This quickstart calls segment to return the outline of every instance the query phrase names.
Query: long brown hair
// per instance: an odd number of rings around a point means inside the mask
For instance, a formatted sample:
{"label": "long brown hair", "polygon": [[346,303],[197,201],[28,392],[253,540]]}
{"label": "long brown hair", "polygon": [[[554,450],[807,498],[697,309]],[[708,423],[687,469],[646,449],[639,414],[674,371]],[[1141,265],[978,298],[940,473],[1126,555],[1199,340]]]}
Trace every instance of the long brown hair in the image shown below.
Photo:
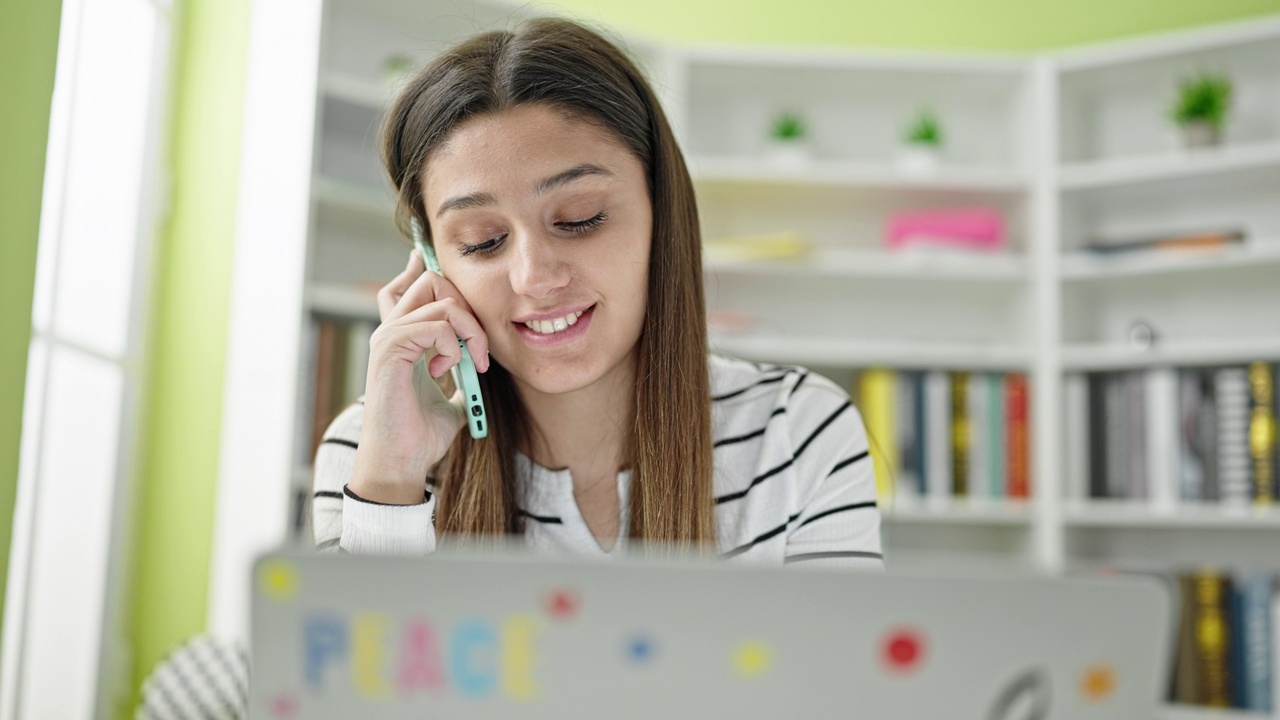
{"label": "long brown hair", "polygon": [[[423,202],[423,177],[432,153],[462,121],[535,102],[589,120],[611,130],[645,167],[653,216],[646,316],[638,342],[631,463],[630,537],[681,547],[714,542],[713,453],[700,232],[692,183],[673,134],[651,87],[625,53],[598,33],[565,19],[542,18],[527,22],[515,30],[480,33],[445,52],[408,83],[390,109],[382,128],[382,158],[397,192],[397,221],[403,232],[411,218],[418,218],[430,237],[430,226]],[[438,486],[437,531],[464,536],[522,533],[515,486],[515,450],[529,441],[528,418],[509,373],[493,358],[490,370],[480,377],[490,419],[490,438],[477,442],[463,431],[435,470]]]}

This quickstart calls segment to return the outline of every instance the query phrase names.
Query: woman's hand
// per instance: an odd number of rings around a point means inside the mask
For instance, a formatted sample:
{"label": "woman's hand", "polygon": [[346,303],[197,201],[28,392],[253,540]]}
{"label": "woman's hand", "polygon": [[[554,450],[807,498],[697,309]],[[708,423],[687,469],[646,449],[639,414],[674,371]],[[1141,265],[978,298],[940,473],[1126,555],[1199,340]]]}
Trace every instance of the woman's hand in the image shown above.
{"label": "woman's hand", "polygon": [[460,389],[448,398],[438,380],[461,360],[458,337],[466,339],[479,373],[489,370],[487,335],[457,288],[436,273],[426,272],[422,258],[413,251],[406,269],[377,293],[381,324],[371,336],[363,424],[350,491],[368,500],[392,504],[415,504],[423,502],[425,477],[429,469],[441,459],[466,422]]}

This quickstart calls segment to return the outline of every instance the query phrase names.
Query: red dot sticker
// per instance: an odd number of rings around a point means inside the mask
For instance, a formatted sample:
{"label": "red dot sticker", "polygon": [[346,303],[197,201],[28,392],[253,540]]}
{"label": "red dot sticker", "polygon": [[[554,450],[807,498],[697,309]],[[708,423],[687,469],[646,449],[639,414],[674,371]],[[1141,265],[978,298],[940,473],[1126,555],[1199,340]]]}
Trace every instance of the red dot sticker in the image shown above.
{"label": "red dot sticker", "polygon": [[271,711],[273,716],[277,718],[290,718],[294,717],[297,711],[297,701],[290,695],[282,694],[275,697],[271,705]]}
{"label": "red dot sticker", "polygon": [[882,645],[882,662],[887,670],[898,673],[908,673],[917,670],[924,660],[926,645],[920,633],[911,628],[900,628],[887,633]]}
{"label": "red dot sticker", "polygon": [[560,621],[571,619],[577,612],[580,604],[580,600],[577,594],[571,590],[559,589],[550,593],[545,602],[545,610],[552,618]]}

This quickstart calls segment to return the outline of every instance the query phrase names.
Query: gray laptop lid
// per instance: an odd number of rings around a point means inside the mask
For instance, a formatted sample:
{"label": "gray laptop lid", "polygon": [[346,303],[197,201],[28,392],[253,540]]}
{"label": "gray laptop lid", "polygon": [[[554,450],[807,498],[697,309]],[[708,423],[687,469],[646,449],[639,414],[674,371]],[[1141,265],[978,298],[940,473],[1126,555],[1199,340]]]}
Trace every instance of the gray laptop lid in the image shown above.
{"label": "gray laptop lid", "polygon": [[253,572],[251,718],[763,718],[1133,719],[1154,717],[1167,677],[1170,625],[1170,596],[1157,582],[1140,580],[1056,581],[1034,578],[939,578],[693,563],[611,562],[440,553],[426,559],[280,553],[261,558]]}

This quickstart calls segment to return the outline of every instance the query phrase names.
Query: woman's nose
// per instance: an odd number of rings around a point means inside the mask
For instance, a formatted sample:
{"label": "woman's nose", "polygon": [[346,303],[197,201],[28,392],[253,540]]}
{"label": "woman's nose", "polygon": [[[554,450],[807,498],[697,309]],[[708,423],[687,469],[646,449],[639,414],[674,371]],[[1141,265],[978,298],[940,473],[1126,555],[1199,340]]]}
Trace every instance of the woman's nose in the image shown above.
{"label": "woman's nose", "polygon": [[572,275],[570,267],[557,253],[550,240],[536,236],[526,235],[517,240],[514,256],[513,265],[510,269],[510,279],[513,291],[518,294],[536,298],[545,297],[568,284]]}

